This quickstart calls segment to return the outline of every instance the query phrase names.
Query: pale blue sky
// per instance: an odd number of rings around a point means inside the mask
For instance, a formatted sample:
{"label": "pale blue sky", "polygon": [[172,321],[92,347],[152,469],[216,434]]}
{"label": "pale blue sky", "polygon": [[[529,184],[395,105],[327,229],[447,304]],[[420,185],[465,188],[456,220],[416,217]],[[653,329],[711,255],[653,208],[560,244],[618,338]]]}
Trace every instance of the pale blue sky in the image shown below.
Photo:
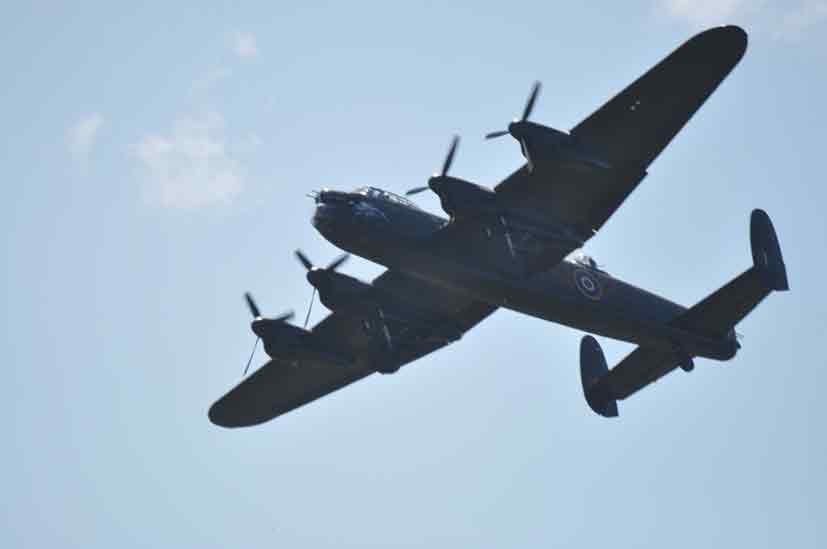
{"label": "pale blue sky", "polygon": [[[474,2],[398,7],[386,2],[204,7],[199,3],[150,6],[19,4],[4,9],[0,65],[4,76],[0,162],[4,169],[2,210],[4,311],[0,347],[6,359],[0,410],[8,421],[1,459],[0,547],[534,547],[558,545],[595,547],[825,547],[825,365],[824,189],[827,5],[823,0],[778,2],[651,0],[634,3]],[[622,404],[619,421],[594,416],[582,398],[578,364],[580,332],[501,310],[458,343],[386,377],[376,376],[259,428],[230,431],[209,424],[207,406],[238,381],[253,339],[241,293],[251,289],[266,312],[304,311],[311,291],[291,253],[297,246],[322,263],[338,252],[311,228],[309,190],[375,185],[399,192],[422,183],[440,164],[452,132],[464,136],[452,173],[492,186],[521,162],[514,142],[481,140],[520,112],[532,80],[544,81],[533,119],[566,130],[699,29],[722,22],[742,24],[751,34],[745,59],[649,171],[650,175],[587,248],[612,274],[689,305],[749,266],[748,217],[754,207],[766,208],[777,227],[793,291],[772,296],[739,326],[745,346],[735,360],[724,364],[701,360],[691,376],[678,371]],[[616,363],[632,347],[601,338],[609,362]],[[357,258],[345,271],[367,279],[380,269]],[[436,212],[439,202],[425,192],[417,201]]]}

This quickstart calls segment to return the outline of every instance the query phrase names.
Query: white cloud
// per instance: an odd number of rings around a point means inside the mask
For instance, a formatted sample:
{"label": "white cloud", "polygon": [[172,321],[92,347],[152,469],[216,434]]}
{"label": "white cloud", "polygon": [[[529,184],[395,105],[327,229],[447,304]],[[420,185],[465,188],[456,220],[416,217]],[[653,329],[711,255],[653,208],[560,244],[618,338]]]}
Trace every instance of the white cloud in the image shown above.
{"label": "white cloud", "polygon": [[661,4],[666,13],[674,17],[684,19],[692,24],[705,26],[713,24],[730,23],[732,18],[760,2],[749,2],[745,0],[662,0]]}
{"label": "white cloud", "polygon": [[233,49],[237,56],[244,58],[252,58],[258,55],[258,50],[255,36],[251,33],[239,32],[235,34]]}
{"label": "white cloud", "polygon": [[162,206],[174,208],[197,208],[231,201],[243,188],[243,178],[239,166],[228,153],[222,117],[215,112],[198,118],[179,118],[167,135],[157,134],[147,135],[136,144],[131,145],[131,151],[138,160],[146,173],[146,178],[152,201],[159,201]]}
{"label": "white cloud", "polygon": [[212,91],[222,82],[230,77],[231,71],[225,67],[217,67],[208,71],[194,81],[190,89],[190,95],[205,95]]}
{"label": "white cloud", "polygon": [[76,123],[70,127],[67,133],[67,144],[71,155],[74,160],[78,162],[85,162],[87,159],[95,143],[98,133],[105,122],[103,116],[97,113],[93,113],[82,118]]}
{"label": "white cloud", "polygon": [[804,0],[796,9],[790,10],[784,14],[781,19],[781,25],[776,34],[777,38],[794,39],[799,38],[813,27],[820,24],[827,22],[827,0]]}
{"label": "white cloud", "polygon": [[692,26],[698,28],[707,27],[711,25],[730,23],[741,24],[752,30],[768,34],[775,38],[786,39],[798,39],[809,33],[817,26],[827,22],[827,0],[656,0],[657,10],[671,17],[684,20]]}

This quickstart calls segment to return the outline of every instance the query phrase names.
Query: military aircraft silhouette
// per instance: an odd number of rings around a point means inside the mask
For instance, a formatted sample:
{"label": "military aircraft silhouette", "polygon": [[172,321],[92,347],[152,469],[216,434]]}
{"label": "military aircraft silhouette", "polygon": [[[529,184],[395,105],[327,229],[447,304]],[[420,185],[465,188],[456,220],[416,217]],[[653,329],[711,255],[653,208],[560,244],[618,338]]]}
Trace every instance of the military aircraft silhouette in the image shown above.
{"label": "military aircraft silhouette", "polygon": [[638,344],[637,348],[610,370],[598,343],[590,334],[582,339],[580,351],[582,386],[587,403],[594,412],[607,417],[618,416],[617,402],[679,367],[691,372],[695,356],[722,361],[732,359],[740,347],[734,326],[773,290],[788,290],[787,275],[775,231],[765,211],[753,210],[750,225],[753,266],[689,309],[608,275],[589,258],[571,258],[600,228],[644,178],[651,163],[742,58],[748,35],[736,26],[709,29],[693,37],[567,133],[529,120],[541,87],[534,86],[520,118],[485,138],[509,135],[518,142],[526,162],[492,190],[449,175],[459,140],[454,138],[440,172],[407,194],[430,191],[437,195],[449,220],[423,211],[407,198],[369,186],[349,193],[325,189],[313,194],[316,206],[312,224],[331,244],[388,268],[369,284],[337,271],[348,255],[321,269],[299,251],[297,257],[307,270],[307,279],[331,313],[310,330],[289,324],[290,315],[264,318],[249,293],[246,297],[253,319],[251,327],[272,359],[213,404],[208,413],[212,423],[227,427],[249,426],[267,421],[376,372],[389,373],[454,341],[501,306],[594,334]]}

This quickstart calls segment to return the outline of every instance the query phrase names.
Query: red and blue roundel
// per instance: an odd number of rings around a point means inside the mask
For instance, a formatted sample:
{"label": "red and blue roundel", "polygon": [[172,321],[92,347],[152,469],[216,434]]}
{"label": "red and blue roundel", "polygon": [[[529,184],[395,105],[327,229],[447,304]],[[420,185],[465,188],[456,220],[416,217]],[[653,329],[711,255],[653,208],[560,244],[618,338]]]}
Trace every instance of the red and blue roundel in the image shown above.
{"label": "red and blue roundel", "polygon": [[602,296],[602,288],[598,277],[584,269],[575,269],[574,274],[574,281],[577,288],[583,296],[592,300],[600,300]]}

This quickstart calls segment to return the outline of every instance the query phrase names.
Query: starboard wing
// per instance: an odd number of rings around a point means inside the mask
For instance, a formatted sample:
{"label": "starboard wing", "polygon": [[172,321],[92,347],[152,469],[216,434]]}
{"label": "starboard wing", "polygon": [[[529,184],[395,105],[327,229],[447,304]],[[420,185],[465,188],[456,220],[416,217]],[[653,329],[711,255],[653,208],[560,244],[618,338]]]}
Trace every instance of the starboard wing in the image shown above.
{"label": "starboard wing", "polygon": [[516,209],[541,212],[555,220],[571,226],[586,240],[602,226],[646,175],[646,169],[731,71],[744,54],[747,43],[747,34],[737,26],[726,26],[711,29],[694,36],[571,130],[570,134],[608,164],[611,168],[598,168],[563,162],[555,163],[541,175],[532,175],[524,165],[495,187],[500,199],[505,204]]}

